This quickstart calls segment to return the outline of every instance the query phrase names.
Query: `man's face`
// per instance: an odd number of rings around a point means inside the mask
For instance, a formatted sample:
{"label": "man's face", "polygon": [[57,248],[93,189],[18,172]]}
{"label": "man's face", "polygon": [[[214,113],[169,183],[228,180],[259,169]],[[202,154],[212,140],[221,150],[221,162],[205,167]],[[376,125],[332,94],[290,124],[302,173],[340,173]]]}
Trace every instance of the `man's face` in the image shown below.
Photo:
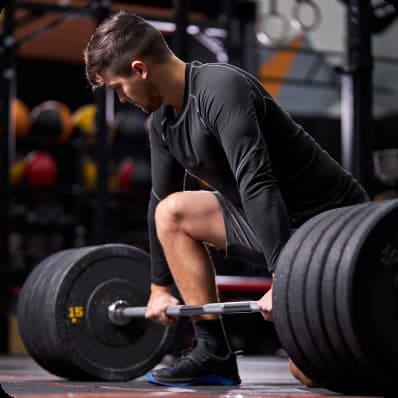
{"label": "man's face", "polygon": [[130,77],[123,77],[115,75],[108,70],[104,71],[101,75],[107,87],[113,88],[118,96],[120,103],[128,102],[139,108],[146,113],[150,113],[158,109],[162,105],[163,101],[156,86],[148,79],[146,74],[140,73],[142,72],[133,68]]}

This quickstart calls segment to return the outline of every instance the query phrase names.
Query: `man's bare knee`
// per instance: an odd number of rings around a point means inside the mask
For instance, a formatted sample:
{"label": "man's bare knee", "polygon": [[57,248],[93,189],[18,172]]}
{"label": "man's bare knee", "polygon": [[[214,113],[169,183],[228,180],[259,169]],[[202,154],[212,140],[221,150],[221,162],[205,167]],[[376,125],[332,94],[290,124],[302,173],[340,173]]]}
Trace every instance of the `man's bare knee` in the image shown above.
{"label": "man's bare knee", "polygon": [[157,207],[155,214],[155,221],[159,240],[168,239],[171,234],[181,232],[199,242],[205,242],[213,245],[221,249],[225,249],[225,227],[221,208],[218,201],[214,195],[210,193],[201,191],[189,191],[185,192],[177,192],[170,195],[160,202]]}
{"label": "man's bare knee", "polygon": [[179,227],[183,214],[182,193],[177,192],[168,196],[160,202],[157,206],[155,213],[155,221],[158,235],[160,240],[164,234],[166,234],[177,231]]}

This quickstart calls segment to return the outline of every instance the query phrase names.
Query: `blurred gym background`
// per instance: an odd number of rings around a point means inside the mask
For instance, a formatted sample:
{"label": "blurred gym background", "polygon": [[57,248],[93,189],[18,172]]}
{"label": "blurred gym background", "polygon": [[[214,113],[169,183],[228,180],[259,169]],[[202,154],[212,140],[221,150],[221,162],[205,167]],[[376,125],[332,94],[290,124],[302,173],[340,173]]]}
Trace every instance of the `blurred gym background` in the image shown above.
{"label": "blurred gym background", "polygon": [[[275,98],[338,161],[358,178],[375,201],[398,196],[398,28],[396,3],[382,0],[150,0],[115,2],[108,0],[34,0],[9,2],[0,19],[0,354],[25,355],[25,351],[19,337],[15,316],[15,307],[20,289],[27,276],[42,259],[59,250],[109,242],[127,243],[148,250],[146,210],[151,184],[146,114],[118,102],[112,91],[103,90],[93,93],[86,82],[82,58],[83,50],[96,25],[114,9],[130,10],[147,19],[162,31],[173,50],[183,61],[230,62],[256,75]],[[220,278],[220,290],[224,299],[258,299],[267,284],[267,272],[236,262],[226,262],[214,252],[214,263]],[[258,318],[245,315],[245,322],[234,321],[229,327],[234,345],[250,353],[276,353],[280,347],[272,326]],[[203,182],[194,180],[189,182],[194,189],[209,189]],[[231,277],[238,276],[246,276],[237,283]]]}

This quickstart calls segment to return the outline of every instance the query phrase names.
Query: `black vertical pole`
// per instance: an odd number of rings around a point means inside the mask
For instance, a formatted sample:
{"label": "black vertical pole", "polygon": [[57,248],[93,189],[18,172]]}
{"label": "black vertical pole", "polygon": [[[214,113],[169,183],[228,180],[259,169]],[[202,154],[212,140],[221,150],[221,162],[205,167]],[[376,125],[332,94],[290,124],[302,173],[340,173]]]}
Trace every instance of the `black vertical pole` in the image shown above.
{"label": "black vertical pole", "polygon": [[241,12],[238,14],[241,16],[243,37],[242,44],[243,61],[242,64],[243,68],[250,73],[255,74],[257,71],[258,66],[257,57],[257,48],[256,43],[257,43],[255,26],[257,13],[257,3],[254,1],[247,1],[240,3]]}
{"label": "black vertical pole", "polygon": [[371,42],[371,16],[372,11],[370,0],[349,0],[347,7],[347,67],[342,76],[342,110],[341,114],[342,128],[342,165],[355,176],[364,187],[371,197],[373,193],[373,159],[372,155],[373,145],[373,60]]}
{"label": "black vertical pole", "polygon": [[236,0],[223,0],[223,6],[227,19],[227,34],[226,45],[228,57],[230,63],[237,66],[242,67],[241,50],[241,28],[239,19],[236,16]]}
{"label": "black vertical pole", "polygon": [[174,0],[174,20],[176,27],[173,37],[173,50],[177,56],[186,62],[189,60],[189,39],[187,31],[188,21],[188,16],[190,8],[190,0]]}
{"label": "black vertical pole", "polygon": [[97,169],[97,180],[94,213],[94,230],[93,239],[95,244],[100,244],[105,243],[107,239],[108,207],[108,189],[107,185],[108,171],[108,145],[106,119],[106,92],[104,88],[100,88],[95,91],[94,98],[97,109],[95,124],[96,126],[96,141],[95,154]]}
{"label": "black vertical pole", "polygon": [[255,31],[256,12],[256,2],[251,0],[224,0],[223,6],[227,19],[227,31],[228,33],[226,45],[230,64],[238,66],[254,74],[257,70],[257,55]]}
{"label": "black vertical pole", "polygon": [[12,4],[5,9],[4,14],[2,45],[3,52],[0,56],[1,67],[0,86],[2,89],[2,100],[0,112],[1,125],[2,134],[0,135],[1,159],[0,185],[1,189],[0,200],[1,217],[0,230],[0,353],[8,353],[8,337],[9,279],[10,257],[9,239],[11,227],[11,200],[10,163],[14,159],[15,143],[15,138],[11,104],[16,95],[16,85],[15,48],[13,38],[13,18],[14,10]]}
{"label": "black vertical pole", "polygon": [[[109,195],[107,183],[108,177],[108,141],[107,112],[108,102],[105,88],[100,88],[95,91],[94,100],[97,107],[96,120],[96,153],[97,175],[97,181],[95,201],[94,214],[93,239],[95,244],[102,244],[107,242],[108,238],[108,197]],[[111,6],[111,1],[106,0],[96,2],[95,17],[98,25],[110,14]]]}

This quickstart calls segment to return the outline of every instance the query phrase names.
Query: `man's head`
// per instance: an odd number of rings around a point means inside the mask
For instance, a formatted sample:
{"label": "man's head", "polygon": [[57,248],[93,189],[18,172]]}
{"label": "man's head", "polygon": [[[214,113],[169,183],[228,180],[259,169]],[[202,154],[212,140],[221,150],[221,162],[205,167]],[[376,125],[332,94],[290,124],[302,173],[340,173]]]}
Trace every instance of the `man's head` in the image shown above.
{"label": "man's head", "polygon": [[156,86],[151,78],[151,73],[150,69],[154,66],[158,67],[172,59],[173,55],[162,34],[144,19],[132,13],[124,11],[117,11],[102,22],[91,37],[84,52],[87,78],[92,88],[106,85],[115,88],[121,102],[130,102],[148,112],[155,110],[160,104],[161,100]]}

